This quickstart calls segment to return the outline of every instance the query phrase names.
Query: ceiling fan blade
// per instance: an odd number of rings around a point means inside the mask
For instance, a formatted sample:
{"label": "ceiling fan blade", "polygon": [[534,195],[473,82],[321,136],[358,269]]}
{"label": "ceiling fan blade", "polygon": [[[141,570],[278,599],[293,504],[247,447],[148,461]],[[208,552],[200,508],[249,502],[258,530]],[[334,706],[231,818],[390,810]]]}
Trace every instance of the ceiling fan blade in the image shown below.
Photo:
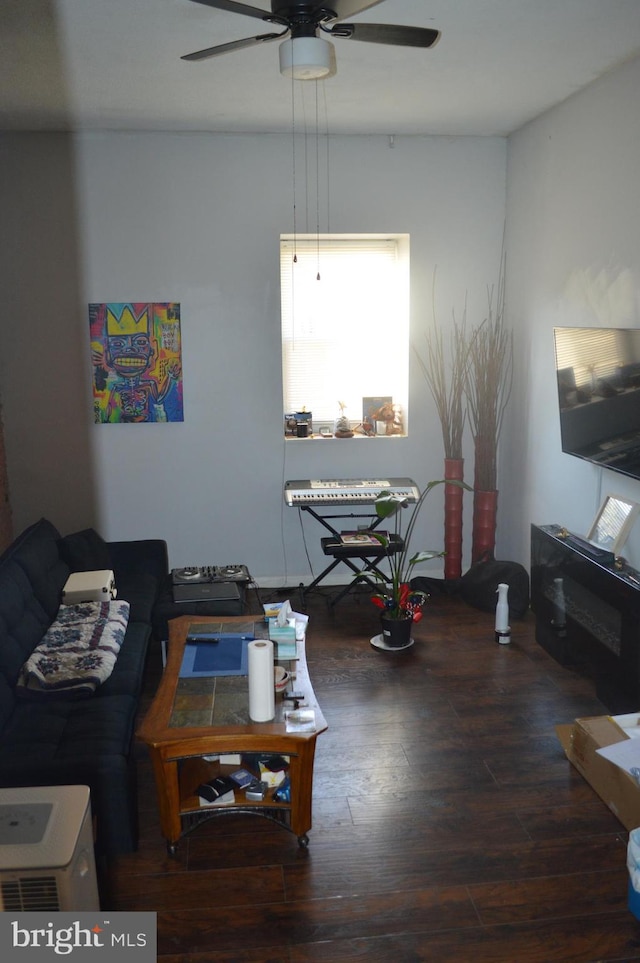
{"label": "ceiling fan blade", "polygon": [[[330,0],[326,0],[315,4],[317,9],[328,9],[336,16],[331,19],[341,20],[354,16],[384,1],[382,0]],[[279,4],[274,2],[272,6],[276,8],[288,5],[283,3]]]}
{"label": "ceiling fan blade", "polygon": [[271,11],[265,11],[247,4],[233,0],[191,0],[209,7],[252,17],[266,21],[287,24],[289,20],[304,9],[304,16],[313,18],[318,17],[319,22],[330,22],[354,16],[384,1],[382,0],[331,0],[329,7],[328,0],[317,0],[305,3],[298,0],[271,0]]}
{"label": "ceiling fan blade", "polygon": [[236,50],[285,37],[290,31],[286,30],[280,33],[269,33],[230,42],[201,50],[180,57],[180,59],[187,61],[198,61]]}
{"label": "ceiling fan blade", "polygon": [[268,20],[272,16],[271,11],[265,11],[249,5],[231,0],[191,0],[213,8],[244,15],[263,20]]}
{"label": "ceiling fan blade", "polygon": [[340,23],[328,31],[334,37],[374,43],[428,48],[434,45],[440,37],[440,31],[434,29],[399,25],[375,24],[350,24]]}

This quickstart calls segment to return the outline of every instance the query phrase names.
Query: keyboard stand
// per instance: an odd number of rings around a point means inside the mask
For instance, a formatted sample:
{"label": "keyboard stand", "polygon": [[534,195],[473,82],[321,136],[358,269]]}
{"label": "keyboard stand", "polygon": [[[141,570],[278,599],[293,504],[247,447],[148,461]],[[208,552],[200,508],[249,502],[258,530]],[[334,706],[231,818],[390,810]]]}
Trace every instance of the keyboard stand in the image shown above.
{"label": "keyboard stand", "polygon": [[340,532],[329,522],[334,519],[367,518],[371,519],[371,523],[367,528],[371,531],[378,527],[382,520],[375,515],[364,513],[349,513],[337,515],[320,515],[310,506],[299,506],[304,511],[308,512],[331,533],[330,537],[321,538],[322,549],[324,554],[334,559],[306,588],[301,582],[299,587],[301,600],[303,607],[305,593],[313,591],[342,562],[355,574],[350,583],[328,601],[332,608],[358,583],[364,582],[376,589],[379,584],[374,577],[367,576],[376,574],[387,581],[388,577],[379,567],[380,563],[391,555],[403,550],[405,542],[398,536],[389,534],[389,545],[386,549],[382,546],[346,544],[342,542]]}

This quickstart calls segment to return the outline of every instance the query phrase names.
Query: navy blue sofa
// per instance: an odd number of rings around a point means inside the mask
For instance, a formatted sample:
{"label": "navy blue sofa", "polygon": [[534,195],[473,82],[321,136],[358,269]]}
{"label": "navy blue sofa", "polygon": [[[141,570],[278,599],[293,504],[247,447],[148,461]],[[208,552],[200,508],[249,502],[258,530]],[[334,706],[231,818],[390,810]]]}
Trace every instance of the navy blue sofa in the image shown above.
{"label": "navy blue sofa", "polygon": [[[23,532],[0,557],[0,787],[88,784],[96,829],[96,852],[106,862],[113,854],[133,851],[137,846],[137,803],[133,738],[148,645],[152,634],[153,608],[168,575],[167,547],[162,539],[105,543],[92,529],[62,537],[50,520],[42,519]],[[114,569],[118,598],[130,602],[129,622],[112,674],[93,694],[80,698],[50,693],[36,700],[26,698],[15,688],[21,668],[57,615],[65,583],[71,571],[90,571],[100,569]]]}

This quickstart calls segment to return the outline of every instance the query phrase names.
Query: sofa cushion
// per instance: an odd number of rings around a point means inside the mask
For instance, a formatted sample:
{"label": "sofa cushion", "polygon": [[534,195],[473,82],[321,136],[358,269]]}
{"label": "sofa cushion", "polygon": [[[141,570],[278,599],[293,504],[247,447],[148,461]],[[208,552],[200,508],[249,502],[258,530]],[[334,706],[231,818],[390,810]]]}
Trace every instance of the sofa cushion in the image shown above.
{"label": "sofa cushion", "polygon": [[33,594],[32,585],[23,568],[14,559],[6,559],[0,566],[0,671],[11,687],[15,686],[22,665],[42,638],[52,621],[48,613]]}
{"label": "sofa cushion", "polygon": [[88,784],[91,794],[91,806],[97,829],[96,858],[105,865],[115,854],[131,852],[137,848],[138,826],[136,799],[136,768],[133,754],[95,752],[86,754],[61,752],[52,759],[39,752],[30,766],[27,761],[31,754],[29,745],[21,745],[15,759],[8,760],[6,766],[0,758],[0,787]]}
{"label": "sofa cushion", "polygon": [[130,606],[130,622],[143,622],[151,625],[154,605],[158,592],[158,580],[151,574],[144,572],[139,572],[135,578],[125,575],[116,582],[117,598],[127,601]]}
{"label": "sofa cushion", "polygon": [[4,675],[0,673],[0,727],[4,728],[13,711],[15,702],[14,687],[9,683]]}
{"label": "sofa cushion", "polygon": [[91,768],[99,755],[126,755],[130,745],[137,703],[133,696],[119,695],[104,699],[92,698],[81,701],[54,698],[42,701],[35,707],[29,701],[16,700],[14,709],[4,729],[0,750],[0,771],[3,785],[9,773],[15,776],[39,770],[46,779],[61,766],[66,766],[64,773],[66,778],[82,771],[85,766]]}
{"label": "sofa cushion", "polygon": [[112,568],[108,545],[94,529],[89,528],[78,532],[70,534],[60,539],[59,546],[60,554],[72,572],[80,572],[100,570]]}
{"label": "sofa cushion", "polygon": [[69,565],[60,557],[58,545],[60,534],[52,523],[42,518],[28,529],[9,547],[0,560],[2,569],[10,562],[17,564],[25,573],[29,581],[33,595],[47,615],[49,624],[54,619],[61,601],[62,590],[70,572]]}
{"label": "sofa cushion", "polygon": [[158,583],[168,574],[168,552],[166,542],[160,539],[145,539],[141,540],[115,541],[107,542],[111,561],[111,566],[115,573],[117,586],[136,579],[142,570],[155,577]]}
{"label": "sofa cushion", "polygon": [[107,698],[94,697],[81,702],[61,699],[39,703],[35,712],[32,703],[17,700],[14,710],[5,727],[0,745],[0,786],[36,786],[78,784],[88,785],[91,791],[92,809],[97,825],[97,844],[100,857],[107,859],[120,852],[129,852],[137,847],[137,817],[135,803],[135,766],[130,752],[137,702],[133,696],[120,695]]}
{"label": "sofa cushion", "polygon": [[130,621],[112,674],[96,691],[92,699],[108,698],[115,695],[127,695],[138,699],[142,688],[144,668],[151,631],[150,625],[140,622],[134,623]]}

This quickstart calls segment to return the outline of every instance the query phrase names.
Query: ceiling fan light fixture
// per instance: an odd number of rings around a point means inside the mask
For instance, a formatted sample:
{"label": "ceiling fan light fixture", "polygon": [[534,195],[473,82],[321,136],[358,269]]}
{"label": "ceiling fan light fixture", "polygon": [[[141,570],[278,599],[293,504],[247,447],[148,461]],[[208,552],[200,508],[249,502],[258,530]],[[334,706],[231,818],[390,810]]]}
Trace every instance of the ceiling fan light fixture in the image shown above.
{"label": "ceiling fan light fixture", "polygon": [[299,80],[315,80],[324,78],[331,73],[334,61],[334,49],[333,44],[322,38],[304,36],[286,40],[279,46],[280,71],[283,76]]}

